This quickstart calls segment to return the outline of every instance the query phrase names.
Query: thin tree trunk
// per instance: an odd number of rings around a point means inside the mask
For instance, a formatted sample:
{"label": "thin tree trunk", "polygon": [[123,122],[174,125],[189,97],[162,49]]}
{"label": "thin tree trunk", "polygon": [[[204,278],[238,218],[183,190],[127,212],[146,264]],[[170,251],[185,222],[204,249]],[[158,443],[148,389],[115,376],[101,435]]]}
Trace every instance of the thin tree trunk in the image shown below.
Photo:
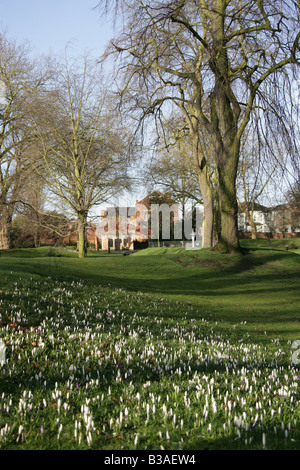
{"label": "thin tree trunk", "polygon": [[204,206],[204,217],[202,239],[202,248],[212,248],[213,235],[214,217],[213,196],[208,165],[207,161],[201,150],[200,141],[198,133],[194,131],[192,134],[193,140],[193,152],[195,165],[197,170],[200,189]]}
{"label": "thin tree trunk", "polygon": [[35,248],[39,248],[40,246],[40,244],[39,229],[40,228],[36,227],[34,233],[34,244]]}
{"label": "thin tree trunk", "polygon": [[87,254],[86,245],[86,229],[85,231],[86,225],[86,216],[83,214],[79,214],[78,219],[78,254],[79,258],[85,258]]}
{"label": "thin tree trunk", "polygon": [[212,248],[213,230],[214,217],[213,204],[213,199],[211,189],[207,182],[204,174],[200,174],[199,177],[200,188],[204,205],[204,218],[202,238],[202,248]]}
{"label": "thin tree trunk", "polygon": [[0,227],[0,249],[3,250],[7,250],[11,248],[11,227],[12,229],[11,222],[12,222],[11,217],[7,214],[3,213],[1,218]]}
{"label": "thin tree trunk", "polygon": [[253,220],[253,219],[250,218],[249,221],[251,229],[251,238],[253,239],[257,239],[257,231],[256,226]]}
{"label": "thin tree trunk", "polygon": [[35,218],[34,235],[34,242],[35,248],[41,247],[40,246],[40,225],[39,216],[37,212],[35,214]]}
{"label": "thin tree trunk", "polygon": [[253,239],[257,239],[257,230],[256,225],[254,221],[254,215],[255,203],[253,200],[251,203],[251,207],[249,207],[250,205],[247,201],[246,197],[246,193],[244,190],[246,204],[245,213],[246,211],[246,216],[251,228],[251,238]]}

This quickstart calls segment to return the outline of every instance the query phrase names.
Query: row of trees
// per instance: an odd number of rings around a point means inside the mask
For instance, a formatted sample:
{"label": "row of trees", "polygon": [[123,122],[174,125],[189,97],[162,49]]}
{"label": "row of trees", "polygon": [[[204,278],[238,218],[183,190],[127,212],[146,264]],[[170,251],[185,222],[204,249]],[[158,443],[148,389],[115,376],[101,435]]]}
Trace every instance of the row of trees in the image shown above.
{"label": "row of trees", "polygon": [[[132,138],[128,125],[124,127],[112,97],[99,70],[99,66],[87,58],[70,61],[66,55],[63,62],[53,58],[37,62],[31,61],[28,47],[15,44],[2,35],[0,39],[0,78],[5,87],[5,93],[0,112],[0,248],[7,249],[11,244],[11,230],[13,216],[18,213],[25,214],[28,222],[36,227],[37,239],[39,228],[51,225],[56,232],[66,233],[66,220],[73,218],[77,223],[79,257],[84,257],[86,252],[85,229],[89,212],[94,206],[108,200],[128,186],[128,169]],[[52,215],[47,217],[49,210]]]}
{"label": "row of trees", "polygon": [[[74,60],[43,59],[36,62],[31,59],[28,49],[0,36],[0,79],[6,90],[5,100],[0,107],[0,248],[9,248],[13,215],[23,211],[36,227],[46,224],[45,213],[52,211],[51,221],[77,219],[79,257],[85,256],[85,230],[88,215],[95,206],[109,201],[121,191],[130,187],[129,168],[139,154],[136,138],[141,135],[149,145],[153,131],[156,137],[155,154],[143,151],[143,176],[138,175],[137,180],[150,180],[166,190],[184,207],[187,200],[203,203],[205,220],[203,245],[212,248],[214,236],[218,239],[217,248],[224,252],[238,251],[237,213],[239,192],[245,202],[250,222],[254,206],[271,182],[280,176],[299,175],[298,132],[299,95],[296,88],[299,62],[299,7],[295,0],[157,0],[150,2],[143,0],[101,0],[98,6],[105,14],[113,11],[121,28],[97,64],[87,58]],[[113,93],[111,75],[108,86],[100,70],[101,62],[109,59],[114,56],[116,85]]]}

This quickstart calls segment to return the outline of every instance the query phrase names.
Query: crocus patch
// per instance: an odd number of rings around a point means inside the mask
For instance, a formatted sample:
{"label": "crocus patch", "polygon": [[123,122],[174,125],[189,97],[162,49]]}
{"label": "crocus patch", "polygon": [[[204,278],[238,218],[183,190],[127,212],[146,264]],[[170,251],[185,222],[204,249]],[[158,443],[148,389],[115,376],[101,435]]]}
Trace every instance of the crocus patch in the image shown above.
{"label": "crocus patch", "polygon": [[8,283],[0,295],[0,338],[5,346],[5,362],[0,368],[0,449],[28,448],[89,449],[194,449],[218,446],[246,449],[300,448],[299,417],[299,367],[291,361],[291,345],[275,338],[264,346],[249,336],[244,323],[237,328],[221,326],[205,312],[189,303],[181,303],[120,289],[86,285],[82,282],[59,282],[48,278],[44,280],[17,281]]}

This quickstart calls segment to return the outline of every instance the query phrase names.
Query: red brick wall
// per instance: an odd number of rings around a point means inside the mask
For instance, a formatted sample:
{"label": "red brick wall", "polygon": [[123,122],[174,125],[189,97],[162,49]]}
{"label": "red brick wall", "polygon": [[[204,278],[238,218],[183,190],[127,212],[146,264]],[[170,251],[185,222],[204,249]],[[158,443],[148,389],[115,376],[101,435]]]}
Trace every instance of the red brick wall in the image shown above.
{"label": "red brick wall", "polygon": [[[271,237],[269,233],[258,232],[257,234],[257,238],[266,239],[272,238],[275,239],[281,239],[286,238],[284,239],[296,238],[300,238],[300,232],[288,233],[286,233],[284,237],[282,233],[271,233]],[[250,232],[239,232],[239,238],[251,239],[252,237],[252,233]]]}

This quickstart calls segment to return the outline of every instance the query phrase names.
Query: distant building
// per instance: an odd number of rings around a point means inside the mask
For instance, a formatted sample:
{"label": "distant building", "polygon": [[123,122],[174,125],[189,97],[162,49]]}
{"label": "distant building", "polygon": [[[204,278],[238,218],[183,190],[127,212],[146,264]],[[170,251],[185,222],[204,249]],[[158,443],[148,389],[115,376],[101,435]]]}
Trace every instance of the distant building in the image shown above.
{"label": "distant building", "polygon": [[[292,237],[300,237],[300,220],[296,218],[294,214],[295,212],[292,208],[286,205],[279,205],[272,207],[266,207],[259,204],[254,204],[253,221],[256,227],[258,237],[263,238],[269,237],[273,238]],[[251,226],[247,217],[246,212],[245,203],[240,203],[238,207],[238,229],[241,236],[251,235]]]}
{"label": "distant building", "polygon": [[[150,238],[154,235],[161,234],[161,226],[159,226],[159,218],[154,219],[151,209],[154,205],[162,206],[163,203],[170,207],[176,202],[172,200],[169,194],[164,194],[159,191],[153,191],[152,193],[136,203],[135,207],[126,207],[108,208],[102,216],[101,229],[97,231],[98,242],[103,250],[121,250],[125,249],[130,250],[134,250],[135,246],[142,246],[146,247]],[[169,214],[169,225],[175,224],[178,219],[178,213],[171,211]]]}

